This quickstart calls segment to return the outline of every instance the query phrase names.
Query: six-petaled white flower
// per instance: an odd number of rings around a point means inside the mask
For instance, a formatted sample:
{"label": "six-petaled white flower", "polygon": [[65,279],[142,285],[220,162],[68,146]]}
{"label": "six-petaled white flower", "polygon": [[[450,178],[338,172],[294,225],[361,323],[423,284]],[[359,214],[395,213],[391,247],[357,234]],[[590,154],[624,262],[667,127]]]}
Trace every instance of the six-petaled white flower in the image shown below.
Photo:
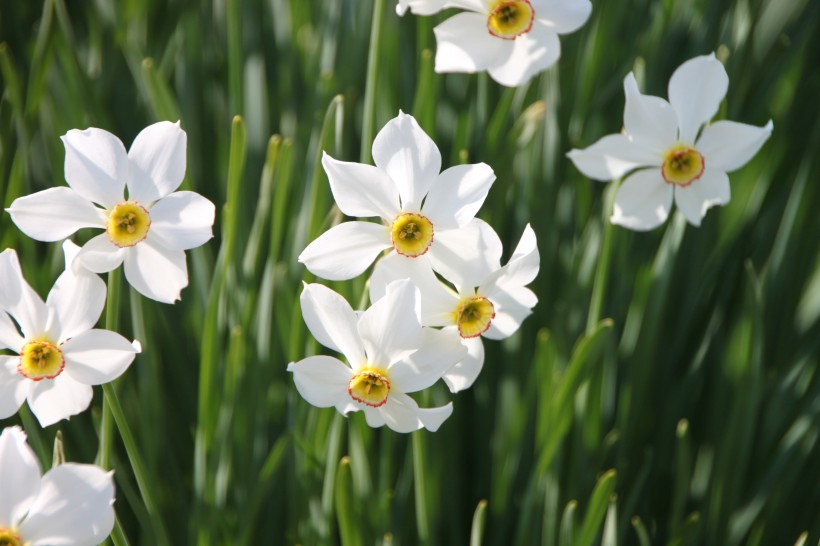
{"label": "six-petaled white flower", "polygon": [[730,189],[727,173],[740,168],[751,159],[771,134],[772,123],[759,127],[728,121],[718,121],[701,128],[716,114],[728,87],[728,77],[723,65],[712,55],[693,58],[681,65],[673,74],[669,83],[669,100],[640,94],[632,72],[624,80],[626,99],[624,118],[624,133],[608,135],[584,150],[572,150],[568,155],[580,171],[591,178],[602,180],[618,179],[634,169],[639,169],[627,178],[617,192],[611,222],[636,230],[649,230],[663,223],[669,215],[673,200],[686,219],[697,227],[710,207],[729,203]]}
{"label": "six-petaled white flower", "polygon": [[328,230],[305,248],[298,259],[313,273],[328,280],[343,280],[353,278],[366,270],[383,250],[390,249],[408,262],[418,260],[449,278],[464,279],[464,284],[485,274],[492,263],[500,258],[501,248],[497,236],[487,223],[474,217],[495,179],[493,170],[484,163],[454,166],[440,173],[441,155],[435,144],[411,116],[400,113],[379,132],[374,141],[372,152],[376,166],[338,161],[325,154],[323,162],[336,203],[344,214],[355,217],[381,217],[383,223],[355,221],[342,223]]}
{"label": "six-petaled white flower", "polygon": [[[102,129],[72,130],[62,137],[66,149],[65,176],[69,187],[52,188],[15,200],[8,211],[19,228],[32,238],[43,241],[59,241],[86,227],[104,228],[106,232],[90,240],[77,256],[85,268],[98,273],[109,272],[124,262],[125,277],[136,290],[146,297],[170,304],[180,298],[180,292],[188,283],[185,251],[202,245],[211,238],[215,212],[214,205],[199,194],[187,191],[174,192],[182,183],[186,167],[186,135],[178,123],[160,122],[146,128],[138,134],[128,153],[117,137]],[[127,186],[129,196],[124,200],[124,190]]]}
{"label": "six-petaled white flower", "polygon": [[297,390],[311,404],[318,407],[334,407],[343,414],[363,410],[368,424],[376,428],[385,425],[398,432],[409,432],[422,428],[435,431],[452,412],[452,403],[436,408],[422,408],[407,394],[428,388],[441,378],[444,372],[464,357],[466,350],[458,341],[438,330],[422,328],[420,320],[420,297],[417,288],[406,278],[387,286],[385,296],[359,315],[350,306],[342,297],[330,289],[318,284],[306,284],[301,296],[302,313],[309,330],[321,344],[344,355],[348,364],[329,356],[313,356],[289,365],[287,370],[293,373]]}
{"label": "six-petaled white flower", "polygon": [[467,10],[448,19],[433,29],[437,43],[435,72],[463,72],[472,73],[486,70],[494,80],[503,85],[513,87],[527,83],[532,77],[553,65],[560,58],[560,43],[558,35],[574,32],[587,21],[591,12],[591,3],[587,0],[399,0],[397,11],[401,16],[408,8],[415,14],[430,15],[450,6]]}
{"label": "six-petaled white flower", "polygon": [[428,268],[408,267],[396,260],[386,259],[379,262],[371,278],[370,295],[372,302],[384,297],[388,283],[400,278],[408,278],[420,289],[422,325],[432,327],[443,327],[443,332],[461,341],[468,351],[467,355],[444,374],[443,378],[453,393],[471,386],[481,371],[484,359],[484,350],[481,337],[498,340],[506,338],[515,333],[537,302],[535,294],[526,286],[537,276],[540,263],[535,234],[528,224],[509,262],[491,273],[476,286],[455,286],[455,292],[438,280]]}
{"label": "six-petaled white flower", "polygon": [[140,349],[137,342],[131,343],[119,334],[107,330],[93,329],[103,310],[106,294],[105,284],[98,276],[72,263],[78,248],[67,240],[64,245],[66,257],[66,269],[56,281],[44,303],[24,279],[15,250],[8,249],[0,254],[0,349],[12,349],[18,356],[0,355],[0,419],[9,417],[18,411],[25,399],[43,427],[84,411],[91,402],[93,391],[92,386],[113,381],[126,370]]}
{"label": "six-petaled white flower", "polygon": [[102,543],[113,529],[115,518],[113,506],[115,492],[111,473],[93,465],[66,463],[54,467],[43,475],[37,458],[26,442],[26,434],[18,427],[8,427],[0,435],[0,525],[0,543],[4,546],[92,546]]}

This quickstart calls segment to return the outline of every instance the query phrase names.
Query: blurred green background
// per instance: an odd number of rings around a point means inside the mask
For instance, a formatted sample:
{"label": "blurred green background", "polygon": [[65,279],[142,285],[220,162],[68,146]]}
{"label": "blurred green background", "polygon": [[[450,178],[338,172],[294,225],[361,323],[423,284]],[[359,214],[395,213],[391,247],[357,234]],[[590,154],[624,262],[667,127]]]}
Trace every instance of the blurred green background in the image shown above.
{"label": "blurred green background", "polygon": [[[520,89],[501,88],[485,75],[438,75],[433,72],[434,26],[450,15],[396,17],[393,0],[52,0],[0,1],[0,196],[4,208],[20,196],[64,183],[62,135],[71,128],[104,127],[129,144],[141,129],[157,120],[180,120],[189,137],[186,186],[218,204],[214,241],[188,254],[190,285],[174,307],[144,300],[124,284],[119,309],[105,320],[143,343],[144,351],[114,389],[135,440],[127,450],[105,416],[99,390],[90,411],[42,431],[27,408],[1,426],[22,423],[47,468],[56,431],[61,431],[69,461],[111,461],[118,487],[116,544],[574,545],[788,545],[820,542],[820,213],[820,3],[813,0],[596,0],[589,23],[563,40],[559,64]],[[345,419],[330,409],[314,409],[298,396],[285,365],[323,350],[307,333],[297,304],[302,280],[315,281],[295,259],[307,243],[340,218],[319,161],[323,149],[338,159],[369,162],[373,134],[400,110],[414,115],[443,151],[443,165],[486,161],[498,176],[480,215],[500,232],[508,256],[528,222],[538,235],[542,270],[532,286],[541,301],[516,337],[487,344],[485,369],[471,390],[451,396],[441,384],[419,398],[428,405],[454,400],[455,413],[437,433],[402,434],[368,428],[361,413]],[[607,224],[615,187],[585,179],[564,155],[622,127],[623,77],[633,69],[644,92],[665,97],[668,77],[684,60],[714,51],[727,68],[731,86],[718,117],[761,126],[773,118],[775,132],[752,162],[730,176],[733,196],[730,205],[710,210],[700,228],[689,227],[677,213],[653,233],[635,233]],[[16,248],[30,283],[45,297],[63,264],[59,245],[28,241],[5,214],[0,215],[0,248]],[[366,306],[365,277],[332,285],[356,307]]]}

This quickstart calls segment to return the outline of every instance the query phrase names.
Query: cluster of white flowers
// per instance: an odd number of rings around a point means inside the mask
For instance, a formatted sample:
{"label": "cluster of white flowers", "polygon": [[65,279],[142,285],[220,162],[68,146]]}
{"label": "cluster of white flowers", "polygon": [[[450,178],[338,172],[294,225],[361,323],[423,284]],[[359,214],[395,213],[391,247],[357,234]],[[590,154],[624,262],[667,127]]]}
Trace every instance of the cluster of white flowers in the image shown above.
{"label": "cluster of white flowers", "polygon": [[318,407],[335,407],[343,414],[363,409],[368,424],[377,427],[386,424],[394,430],[406,433],[423,427],[435,431],[452,412],[452,403],[436,408],[421,408],[406,394],[426,389],[442,378],[454,393],[473,385],[483,365],[484,354],[481,336],[500,340],[513,334],[538,300],[527,286],[538,274],[539,258],[534,232],[528,225],[509,263],[501,267],[502,243],[490,225],[475,217],[496,177],[487,164],[458,165],[441,172],[441,156],[437,147],[412,116],[401,113],[380,131],[373,143],[374,166],[338,161],[325,154],[323,163],[337,205],[348,217],[379,218],[380,222],[357,221],[341,223],[318,237],[298,257],[312,273],[329,280],[347,280],[361,274],[377,259],[370,281],[371,307],[358,315],[341,296],[320,284],[306,284],[301,295],[302,312],[309,330],[322,345],[344,355],[348,364],[327,356],[313,356],[289,365],[298,390],[307,401]]}
{"label": "cluster of white flowers", "polygon": [[[65,177],[69,187],[50,188],[15,200],[7,211],[21,231],[40,241],[61,241],[88,226],[106,230],[80,248],[68,240],[64,240],[65,268],[44,302],[25,280],[16,251],[8,248],[0,254],[0,350],[10,350],[15,355],[0,355],[0,420],[16,414],[25,400],[43,428],[85,411],[91,403],[94,385],[111,382],[126,371],[142,347],[112,331],[94,328],[105,306],[107,287],[97,273],[110,272],[123,263],[126,280],[142,295],[161,302],[173,303],[188,282],[185,251],[203,244],[212,237],[215,208],[209,200],[193,192],[175,191],[182,183],[186,168],[186,134],[177,123],[159,122],[141,131],[128,153],[119,139],[106,131],[94,128],[70,131],[62,138],[66,148]],[[0,437],[0,545],[99,544],[108,536],[114,524],[112,475],[90,465],[61,464],[41,478],[40,468],[20,429],[9,428]]]}

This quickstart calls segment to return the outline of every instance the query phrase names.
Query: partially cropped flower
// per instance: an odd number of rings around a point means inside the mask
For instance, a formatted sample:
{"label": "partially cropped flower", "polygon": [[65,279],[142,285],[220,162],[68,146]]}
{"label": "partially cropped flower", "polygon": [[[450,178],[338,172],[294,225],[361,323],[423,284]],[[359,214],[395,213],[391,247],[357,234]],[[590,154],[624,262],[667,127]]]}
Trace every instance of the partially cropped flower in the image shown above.
{"label": "partially cropped flower", "polygon": [[626,99],[623,133],[608,135],[586,149],[571,151],[568,155],[580,171],[591,178],[602,180],[617,179],[635,170],[618,189],[611,222],[635,230],[647,230],[655,228],[667,219],[674,201],[689,223],[699,226],[708,209],[716,205],[724,205],[730,201],[730,188],[727,173],[739,169],[753,157],[770,135],[773,127],[771,120],[763,128],[730,121],[718,121],[705,126],[717,112],[728,87],[728,77],[723,65],[712,55],[692,58],[680,66],[671,77],[669,84],[669,101],[640,93],[634,76],[631,72],[624,80]]}
{"label": "partially cropped flower", "polygon": [[380,217],[383,223],[355,221],[342,223],[328,230],[306,247],[298,258],[314,275],[331,280],[347,280],[362,274],[384,250],[389,249],[407,262],[420,261],[449,278],[474,278],[489,270],[500,259],[501,249],[497,236],[489,225],[474,217],[495,179],[493,170],[484,163],[454,166],[440,173],[441,156],[435,144],[411,116],[400,113],[379,132],[374,141],[372,152],[376,166],[338,161],[325,154],[323,162],[336,203],[344,214],[355,217]]}
{"label": "partially cropped flower", "polygon": [[140,349],[137,342],[132,343],[117,333],[94,328],[105,305],[106,286],[98,276],[76,265],[71,266],[78,248],[67,240],[64,245],[66,257],[66,269],[55,283],[45,303],[24,279],[15,250],[8,249],[0,253],[0,349],[10,349],[19,356],[0,355],[0,419],[9,417],[18,411],[25,399],[43,427],[82,412],[89,406],[93,392],[92,386],[113,381],[127,369]]}
{"label": "partially cropped flower", "polygon": [[102,543],[112,531],[115,522],[112,472],[107,472],[95,465],[66,463],[54,467],[43,475],[37,458],[26,442],[26,434],[17,426],[5,428],[0,435],[0,541],[1,546],[93,546]]}
{"label": "partially cropped flower", "polygon": [[[91,239],[77,256],[83,266],[96,273],[110,272],[124,262],[125,277],[136,290],[149,298],[169,304],[180,298],[180,292],[188,283],[185,251],[202,245],[211,238],[215,212],[214,204],[197,193],[186,191],[174,192],[182,183],[186,168],[186,135],[178,123],[160,122],[148,127],[138,134],[128,153],[117,136],[101,129],[72,130],[62,137],[66,149],[65,176],[69,187],[52,188],[15,200],[8,210],[17,226],[30,237],[42,241],[59,241],[86,227],[102,228],[106,232]],[[128,198],[123,196],[127,186]]]}
{"label": "partially cropped flower", "polygon": [[397,13],[402,16],[408,8],[415,14],[428,15],[449,7],[461,8],[468,11],[456,14],[433,29],[437,42],[435,72],[462,72],[473,73],[486,70],[493,79],[503,85],[513,87],[527,83],[532,77],[553,65],[560,58],[560,43],[558,35],[570,33],[582,26],[591,14],[591,3],[587,0],[398,0]]}
{"label": "partially cropped flower", "polygon": [[420,289],[422,325],[429,327],[444,327],[441,332],[458,340],[468,349],[465,357],[446,372],[442,377],[453,393],[471,386],[481,371],[484,360],[484,351],[481,337],[498,340],[506,338],[516,332],[537,302],[535,294],[526,286],[535,278],[539,270],[540,260],[534,231],[528,224],[509,262],[488,275],[475,286],[456,286],[455,292],[439,280],[431,271],[417,267],[407,267],[391,258],[379,261],[369,283],[371,301],[377,301],[384,296],[389,283],[397,279],[408,278]]}
{"label": "partially cropped flower", "polygon": [[456,341],[434,329],[423,329],[420,322],[419,290],[406,279],[387,286],[385,296],[361,314],[357,314],[342,297],[330,289],[318,284],[306,284],[301,297],[303,317],[313,336],[323,345],[344,355],[348,364],[329,356],[311,356],[288,366],[300,394],[311,404],[318,407],[334,407],[342,414],[363,410],[368,424],[373,427],[387,426],[398,432],[409,432],[422,428],[435,431],[452,412],[452,403],[437,408],[422,408],[407,394],[428,388],[436,382],[448,368],[463,358],[465,349]]}

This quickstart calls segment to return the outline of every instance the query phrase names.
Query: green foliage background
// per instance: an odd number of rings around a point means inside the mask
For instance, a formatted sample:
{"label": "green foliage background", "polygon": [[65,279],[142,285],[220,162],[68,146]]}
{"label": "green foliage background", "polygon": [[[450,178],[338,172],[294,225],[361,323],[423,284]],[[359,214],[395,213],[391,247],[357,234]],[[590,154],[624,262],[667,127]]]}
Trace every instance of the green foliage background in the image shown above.
{"label": "green foliage background", "polygon": [[[26,408],[1,426],[22,423],[47,468],[55,435],[61,431],[68,460],[112,464],[118,489],[116,544],[266,544],[721,545],[811,545],[820,539],[820,254],[820,56],[820,3],[810,0],[594,0],[591,21],[563,39],[560,63],[521,89],[505,89],[482,75],[438,75],[433,72],[434,26],[449,15],[396,17],[392,0],[63,0],[1,1],[0,9],[0,195],[4,208],[20,196],[64,183],[62,135],[71,128],[102,127],[118,135],[128,146],[140,129],[157,120],[180,120],[188,135],[187,187],[218,203],[214,241],[189,254],[190,285],[174,307],[142,299],[125,284],[106,321],[143,343],[144,353],[106,395],[120,410],[135,440],[125,447],[98,390],[91,411],[43,430]],[[370,162],[371,137],[400,109],[415,116],[441,147],[445,165],[485,161],[499,176],[480,215],[498,230],[508,256],[528,221],[537,233],[543,266],[533,286],[541,301],[516,337],[487,344],[486,367],[472,390],[451,396],[442,385],[421,397],[425,404],[454,400],[455,413],[437,433],[400,434],[367,428],[361,413],[344,420],[331,409],[317,410],[300,399],[285,368],[288,362],[321,351],[302,323],[298,300],[301,280],[314,281],[295,258],[306,243],[340,219],[319,162],[322,149],[339,159]],[[731,77],[728,95],[718,117],[759,125],[773,118],[774,134],[752,162],[731,176],[732,202],[709,212],[700,228],[689,227],[677,213],[653,233],[636,233],[607,225],[615,188],[584,178],[564,156],[570,148],[586,146],[622,126],[624,76],[633,69],[644,91],[664,97],[671,72],[685,60],[715,50]],[[59,245],[29,241],[4,213],[0,217],[0,248],[16,248],[30,283],[45,296],[63,264]],[[367,305],[363,278],[331,285],[359,307]]]}

